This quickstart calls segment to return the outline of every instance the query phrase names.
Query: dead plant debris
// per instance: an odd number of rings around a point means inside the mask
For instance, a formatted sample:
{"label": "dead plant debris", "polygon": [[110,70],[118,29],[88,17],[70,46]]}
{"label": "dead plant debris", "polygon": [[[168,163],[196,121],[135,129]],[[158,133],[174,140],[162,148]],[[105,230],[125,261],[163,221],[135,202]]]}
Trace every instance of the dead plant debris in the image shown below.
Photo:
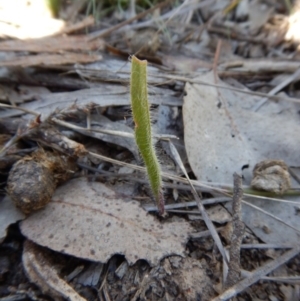
{"label": "dead plant debris", "polygon": [[[251,0],[181,1],[95,1],[89,0],[69,1],[12,0],[0,2],[0,166],[1,170],[0,233],[0,300],[133,300],[242,300],[299,300],[300,173],[299,140],[299,78],[300,56],[298,24],[300,1]],[[161,161],[167,217],[159,218],[133,136],[134,122],[131,115],[129,88],[131,54],[148,61],[148,90],[156,148]]]}

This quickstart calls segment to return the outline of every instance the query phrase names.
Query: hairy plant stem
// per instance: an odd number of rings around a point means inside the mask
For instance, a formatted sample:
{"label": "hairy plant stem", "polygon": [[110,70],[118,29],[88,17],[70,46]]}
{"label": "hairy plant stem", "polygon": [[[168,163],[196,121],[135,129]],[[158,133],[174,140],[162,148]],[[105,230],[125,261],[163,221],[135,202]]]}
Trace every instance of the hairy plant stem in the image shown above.
{"label": "hairy plant stem", "polygon": [[148,179],[154,196],[156,200],[160,215],[164,215],[165,210],[164,207],[164,199],[162,191],[162,182],[160,165],[156,155],[155,149],[153,145],[150,112],[150,108],[148,100],[147,81],[147,61],[142,61],[133,56],[132,58],[131,77],[130,92],[133,117],[135,124],[135,139],[140,152],[146,167]]}

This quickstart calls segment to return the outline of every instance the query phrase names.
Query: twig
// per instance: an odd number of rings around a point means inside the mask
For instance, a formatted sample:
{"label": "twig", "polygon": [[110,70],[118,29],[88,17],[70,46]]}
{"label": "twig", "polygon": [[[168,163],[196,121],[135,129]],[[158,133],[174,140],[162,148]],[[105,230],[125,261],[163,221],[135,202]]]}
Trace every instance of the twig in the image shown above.
{"label": "twig", "polygon": [[292,244],[294,245],[288,244],[242,244],[241,247],[243,249],[253,249],[251,248],[260,249],[288,249],[297,247],[297,244]]}
{"label": "twig", "polygon": [[40,113],[30,110],[29,110],[25,108],[20,107],[11,105],[8,105],[0,103],[0,107],[2,107],[6,108],[19,110],[29,114],[31,114],[38,117],[39,115],[40,117]]}
{"label": "twig", "polygon": [[111,301],[111,300],[107,287],[107,283],[106,281],[103,287],[103,294],[106,301]]}
{"label": "twig", "polygon": [[97,132],[101,133],[106,134],[123,137],[128,138],[134,138],[134,135],[131,133],[124,132],[112,130],[101,129],[97,129],[87,128],[75,125],[71,123],[60,120],[56,118],[51,118],[51,122],[52,121],[56,124],[60,125],[73,130],[83,132],[81,131],[88,132]]}
{"label": "twig", "polygon": [[229,269],[228,275],[225,284],[225,288],[228,288],[232,286],[237,283],[240,279],[241,272],[240,267],[240,248],[242,241],[245,229],[244,224],[241,219],[241,203],[243,195],[242,184],[242,178],[235,172],[233,176],[234,178],[234,188],[233,195],[232,210],[233,214],[232,219],[233,231],[231,239],[231,243],[229,252],[230,256]]}
{"label": "twig", "polygon": [[242,201],[242,203],[247,205],[267,215],[271,217],[281,223],[285,225],[299,233],[300,233],[300,229],[298,229],[293,226],[289,224],[283,220],[272,214],[262,209],[261,208],[250,203],[245,201]]}
{"label": "twig", "polygon": [[[197,240],[197,239],[206,237],[211,235],[210,231],[209,230],[205,230],[205,231],[198,232],[196,233],[192,233],[190,234],[190,238],[193,240]],[[220,228],[216,228],[216,231],[219,232],[225,228],[223,227],[218,227]]]}
{"label": "twig", "polygon": [[[215,184],[213,183],[201,182],[197,180],[189,180],[195,186],[205,190],[206,191],[220,193],[229,197],[233,196],[232,195],[231,187],[230,186],[217,183]],[[146,173],[145,172],[145,168],[143,167],[113,159],[112,158],[91,152],[89,152],[89,156],[90,155],[94,157],[117,165],[126,167]],[[188,180],[182,177],[164,172],[162,172],[162,177],[171,180],[185,184],[189,184]],[[295,201],[279,200],[275,198],[268,197],[252,194],[243,194],[246,196],[252,197],[252,198],[284,202],[294,204],[300,204]]]}
{"label": "twig", "polygon": [[264,44],[265,42],[266,41],[261,38],[250,37],[247,35],[242,35],[238,33],[231,30],[230,32],[228,29],[221,28],[214,26],[209,26],[208,28],[208,32],[212,33],[216,33],[224,36],[228,39],[229,38],[232,40],[236,40],[245,41],[249,42],[254,43]]}
{"label": "twig", "polygon": [[288,251],[276,259],[255,270],[250,276],[231,287],[212,300],[213,301],[225,301],[235,296],[239,293],[243,291],[250,286],[260,280],[264,276],[268,274],[274,270],[281,265],[285,263],[291,259],[292,258],[299,254],[300,250],[300,246],[296,248],[291,249],[293,250]]}
{"label": "twig", "polygon": [[171,141],[169,141],[169,144],[171,152],[176,162],[184,174],[192,189],[192,193],[197,203],[198,208],[202,215],[203,219],[213,238],[226,264],[228,264],[228,260],[227,255],[223,246],[220,238],[216,230],[205,209],[201,201],[199,196],[190,180],[178,153],[175,147]]}
{"label": "twig", "polygon": [[[300,69],[297,69],[295,72],[278,85],[269,92],[268,95],[274,95],[276,94],[288,85],[298,79],[299,79],[300,75]],[[267,102],[269,98],[266,97],[266,98],[261,99],[260,101],[253,106],[251,110],[255,112],[256,112]]]}
{"label": "twig", "polygon": [[296,277],[262,277],[263,280],[265,280],[279,282],[287,284],[299,285],[300,283],[300,277],[298,276],[294,276]]}
{"label": "twig", "polygon": [[[194,189],[195,191],[194,185],[199,187],[203,187],[212,191],[218,192],[223,194],[226,195],[230,196],[232,194],[226,189],[218,188],[198,181],[187,179],[174,175],[169,174],[164,172],[162,172],[162,177],[165,178],[179,182],[187,184],[191,183],[192,193]],[[112,159],[108,157],[90,152],[87,152],[92,156],[101,159],[107,162],[108,162],[122,166],[124,166],[137,170],[141,171],[145,173],[146,171],[144,167],[135,165]],[[273,218],[287,226],[298,232],[300,232],[300,230],[297,229],[291,225],[290,225],[279,218],[264,210],[256,206],[245,201],[242,201],[243,203],[256,209]],[[274,200],[278,201],[277,199],[273,198],[262,197],[255,195],[248,195],[252,197],[260,199]]]}
{"label": "twig", "polygon": [[77,31],[78,31],[94,24],[95,22],[94,18],[91,16],[87,16],[87,17],[83,19],[83,20],[79,22],[68,26],[61,31],[62,32],[57,33],[57,35],[65,34],[69,34],[74,32]]}
{"label": "twig", "polygon": [[[172,204],[165,205],[165,209],[167,210],[171,210],[181,208],[188,207],[197,206],[197,202],[195,201],[189,201],[191,202],[187,202]],[[202,200],[202,204],[205,205],[209,205],[214,204],[231,201],[231,198],[227,197],[215,197],[217,198],[213,198]],[[156,207],[152,206],[145,206],[144,208],[148,211],[156,211],[157,209]],[[168,184],[170,183],[164,183],[164,187],[167,187],[168,189]]]}
{"label": "twig", "polygon": [[277,95],[269,95],[265,93],[252,91],[245,90],[237,88],[210,83],[196,79],[194,79],[182,76],[172,75],[157,74],[156,77],[164,78],[172,80],[176,80],[184,82],[188,82],[194,84],[206,85],[207,86],[216,87],[220,89],[224,89],[234,91],[245,94],[263,97],[265,97],[269,99],[291,101],[291,102],[300,103],[300,100],[296,98],[279,96]]}
{"label": "twig", "polygon": [[46,124],[44,126],[37,129],[38,130],[27,132],[26,137],[47,146],[57,150],[70,156],[81,157],[87,154],[85,147],[81,144],[74,141],[61,134],[56,128],[53,128]]}
{"label": "twig", "polygon": [[[127,138],[134,138],[134,134],[126,132],[112,130],[102,129],[95,129],[87,127],[87,128],[75,125],[71,123],[53,117],[52,119],[51,117],[51,121],[61,126],[72,129],[72,130],[80,132],[80,133],[85,132],[97,132],[110,135],[122,137]],[[158,139],[162,140],[175,139],[179,139],[178,137],[174,135],[160,134],[153,135],[153,136]]]}

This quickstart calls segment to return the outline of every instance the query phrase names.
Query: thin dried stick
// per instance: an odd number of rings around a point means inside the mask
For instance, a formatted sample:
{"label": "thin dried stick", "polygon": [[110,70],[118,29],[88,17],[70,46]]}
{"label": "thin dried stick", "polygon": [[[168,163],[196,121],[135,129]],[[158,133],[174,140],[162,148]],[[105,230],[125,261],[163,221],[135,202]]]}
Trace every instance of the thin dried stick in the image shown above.
{"label": "thin dried stick", "polygon": [[[172,80],[176,80],[184,82],[188,82],[193,84],[200,84],[213,87],[216,87],[220,89],[224,89],[234,91],[245,94],[263,97],[265,97],[269,99],[292,101],[290,102],[300,103],[300,100],[296,98],[279,96],[277,95],[269,95],[265,93],[260,92],[250,91],[232,87],[209,83],[199,80],[186,77],[182,76],[172,75],[157,74],[156,77],[169,79]],[[151,76],[151,73],[148,74]]]}
{"label": "thin dried stick", "polygon": [[[299,205],[299,201],[293,201],[280,199],[264,196],[260,195],[256,195],[248,193],[244,193],[244,197],[245,196],[262,200],[267,200],[271,201],[284,203],[296,205]],[[296,192],[295,193],[294,195],[299,195],[299,191],[297,189],[296,191],[292,190],[288,190],[284,195],[289,195],[289,193],[290,191],[292,196],[293,195],[292,192]],[[259,190],[258,192],[260,192]],[[297,194],[296,193],[297,191]]]}
{"label": "thin dried stick", "polygon": [[[300,69],[297,69],[295,72],[278,85],[269,92],[268,91],[268,95],[274,95],[276,94],[288,85],[298,79],[299,79],[300,75]],[[268,100],[267,96],[253,106],[251,110],[255,112],[257,112]]]}
{"label": "thin dried stick", "polygon": [[[197,206],[197,202],[195,201],[192,201],[188,202],[178,203],[165,205],[165,209],[168,210],[183,208],[188,207],[192,207]],[[231,201],[231,198],[227,197],[215,197],[217,198],[213,198],[202,200],[202,204],[205,205],[217,204],[219,203]],[[153,211],[157,210],[157,208],[153,206],[145,206],[144,208],[148,211]],[[171,188],[170,187],[169,183],[164,183],[164,187],[169,188]]]}
{"label": "thin dried stick", "polygon": [[59,35],[64,34],[68,34],[72,33],[76,31],[78,31],[85,28],[89,26],[92,26],[95,22],[94,18],[91,16],[87,16],[87,17],[83,19],[83,20],[79,22],[68,26],[58,33],[56,34]]}
{"label": "thin dried stick", "polygon": [[233,176],[234,178],[234,186],[232,208],[233,214],[232,221],[233,227],[233,231],[231,239],[231,243],[229,252],[230,256],[230,259],[228,267],[229,269],[227,278],[225,284],[225,288],[229,288],[235,284],[240,280],[241,271],[240,266],[240,248],[242,241],[245,229],[244,224],[241,219],[241,204],[243,195],[242,184],[242,178],[235,172]]}
{"label": "thin dried stick", "polygon": [[299,233],[300,233],[300,229],[298,229],[291,225],[287,223],[283,220],[272,214],[248,202],[244,201],[241,202],[263,213],[271,217],[281,223],[285,225]]}
{"label": "thin dried stick", "polygon": [[265,280],[279,282],[289,284],[297,285],[298,284],[299,286],[300,281],[300,277],[298,276],[294,276],[296,277],[262,277],[263,280]]}
{"label": "thin dried stick", "polygon": [[241,247],[243,249],[253,249],[251,248],[260,249],[288,249],[292,248],[297,247],[297,244],[261,244],[257,243],[259,244],[242,244]]}
{"label": "thin dried stick", "polygon": [[0,107],[6,108],[19,110],[29,114],[31,114],[38,117],[39,115],[40,117],[40,113],[30,110],[29,110],[25,108],[20,107],[11,105],[8,105],[0,103]]}
{"label": "thin dried stick", "polygon": [[[208,230],[203,231],[194,233],[192,233],[190,234],[190,238],[193,240],[198,240],[196,239],[207,237],[211,235],[210,231]],[[215,229],[217,230],[215,231],[219,232],[225,228],[226,227],[220,227]]]}
{"label": "thin dried stick", "polygon": [[178,153],[176,148],[175,147],[172,142],[169,141],[170,149],[175,160],[178,165],[184,174],[192,189],[192,193],[197,203],[198,208],[202,215],[204,221],[207,227],[210,231],[213,238],[223,258],[226,264],[228,264],[228,258],[219,236],[215,228],[206,211],[202,203],[198,194],[189,178],[189,177],[186,171]]}
{"label": "thin dried stick", "polygon": [[[181,177],[162,172],[162,177],[179,182],[187,184],[192,183],[190,184],[195,185],[199,187],[203,187],[212,191],[219,192],[223,193],[225,195],[230,196],[230,192],[227,191],[229,190],[213,187],[214,186],[207,185],[198,181],[187,179],[185,179]],[[137,170],[141,171],[145,173],[146,171],[144,167],[135,165],[112,159],[108,157],[94,153],[90,152],[88,152],[90,155],[108,162],[122,166],[124,166]],[[299,230],[292,226],[288,224],[279,218],[271,214],[260,208],[249,203],[248,202],[242,201],[244,203],[248,205],[279,221],[285,225],[289,227],[298,232],[300,232],[300,230]],[[259,196],[249,195],[249,196],[257,198],[261,198]],[[268,199],[272,200],[272,198],[265,198],[264,196],[264,199]],[[192,193],[194,188],[194,186],[193,185],[192,188]]]}
{"label": "thin dried stick", "polygon": [[[229,197],[233,196],[231,190],[230,192],[231,187],[227,185],[217,184],[211,183],[201,182],[197,180],[190,180],[193,185],[211,192],[214,191],[214,192],[223,194]],[[143,167],[113,159],[102,155],[91,152],[89,152],[90,155],[110,163],[131,168],[134,170],[139,170],[137,171],[145,172],[145,168]],[[164,172],[162,172],[162,176],[167,179],[179,182],[185,184],[189,184],[188,180],[182,177],[174,175]],[[293,204],[300,204],[297,202],[290,201],[284,200],[279,200],[275,198],[273,198],[262,196],[251,194],[245,194],[243,195],[248,196],[254,198],[267,200],[280,201]]]}
{"label": "thin dried stick", "polygon": [[[113,130],[101,129],[97,129],[87,128],[75,125],[71,123],[53,117],[52,119],[50,120],[56,124],[69,128],[75,131],[79,131],[81,133],[82,131],[89,132],[97,132],[110,135],[128,138],[134,138],[134,134],[126,132],[117,131]],[[171,139],[179,139],[177,136],[173,135],[158,134],[156,135],[154,134],[153,136],[158,139],[162,140]]]}
{"label": "thin dried stick", "polygon": [[75,125],[71,123],[60,120],[56,118],[51,118],[51,121],[58,125],[63,126],[70,129],[77,131],[83,132],[81,131],[90,132],[97,132],[110,135],[123,137],[128,138],[134,138],[134,134],[130,133],[112,130],[100,129],[95,129],[87,128]]}
{"label": "thin dried stick", "polygon": [[235,296],[249,287],[253,284],[260,280],[264,276],[268,274],[274,270],[281,265],[285,263],[291,259],[292,258],[299,254],[300,250],[300,247],[296,247],[285,253],[279,257],[274,260],[255,270],[250,276],[234,285],[212,300],[213,301],[225,301]]}

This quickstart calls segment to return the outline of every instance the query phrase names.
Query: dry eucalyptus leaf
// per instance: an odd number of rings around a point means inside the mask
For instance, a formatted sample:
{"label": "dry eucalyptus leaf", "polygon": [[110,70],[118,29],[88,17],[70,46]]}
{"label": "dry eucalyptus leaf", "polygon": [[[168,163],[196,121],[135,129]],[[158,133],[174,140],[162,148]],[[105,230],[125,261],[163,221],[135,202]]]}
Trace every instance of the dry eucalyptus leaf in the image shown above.
{"label": "dry eucalyptus leaf", "polygon": [[[255,234],[259,238],[266,243],[298,245],[300,237],[300,220],[297,211],[297,207],[293,205],[280,202],[275,202],[271,200],[263,199],[247,198],[247,202],[260,208],[279,218],[293,227],[299,231],[297,231],[289,227],[281,222],[246,204],[243,204],[242,215],[242,220]],[[230,211],[231,204],[228,203],[224,206]]]}
{"label": "dry eucalyptus leaf", "polygon": [[[230,121],[223,107],[218,108],[219,102],[217,88],[196,84],[192,85],[187,83],[185,88],[187,95],[184,99],[183,111],[184,129],[185,144],[188,158],[190,165],[198,180],[222,183],[231,183],[233,172],[240,172],[242,166],[250,163],[251,153],[245,140],[237,138],[235,131],[230,126]],[[206,74],[207,81],[213,81],[213,74]],[[203,81],[205,76],[197,78]]]}
{"label": "dry eucalyptus leaf", "polygon": [[[198,84],[186,84],[187,95],[184,99],[183,111],[185,142],[189,163],[198,180],[219,183],[232,183],[232,176],[233,172],[243,173],[244,179],[244,184],[249,185],[252,178],[252,170],[256,163],[269,158],[284,160],[288,166],[300,166],[299,148],[300,142],[300,137],[290,133],[296,133],[299,128],[296,106],[292,102],[282,101],[277,102],[269,101],[257,112],[252,112],[250,108],[261,99],[250,95],[246,95],[229,90]],[[298,232],[279,221],[247,205],[243,205],[243,222],[261,239],[267,243],[292,243],[299,240]],[[298,216],[294,206],[278,202],[252,199],[251,203],[287,222],[295,228],[300,229]],[[211,84],[217,83],[212,72],[196,78],[200,80]],[[230,86],[218,79],[217,84],[221,86]],[[231,204],[225,207],[230,210]],[[247,164],[249,168],[242,170]]]}
{"label": "dry eucalyptus leaf", "polygon": [[[245,184],[250,184],[252,176],[251,171],[257,162],[270,158],[284,160],[289,166],[300,166],[300,159],[298,153],[300,137],[290,134],[297,132],[299,127],[295,114],[296,109],[294,104],[290,103],[286,108],[287,102],[277,102],[269,101],[260,111],[255,113],[250,110],[259,99],[250,95],[239,93],[226,89],[219,89],[209,86],[197,84],[192,85],[187,83],[185,88],[187,95],[184,99],[183,112],[185,144],[189,162],[198,180],[222,183],[231,183],[233,172],[242,172],[242,167],[249,165],[248,170],[243,170],[243,175],[245,179]],[[197,80],[212,84],[216,83],[212,72],[198,77]],[[222,81],[218,79],[217,84],[221,86],[228,86]]]}
{"label": "dry eucalyptus leaf", "polygon": [[36,243],[54,250],[78,257],[96,261],[105,262],[114,254],[123,254],[131,265],[140,259],[145,259],[152,265],[157,265],[162,258],[169,255],[184,255],[185,245],[192,230],[187,222],[161,223],[141,208],[138,202],[119,199],[114,192],[103,184],[95,182],[89,182],[84,178],[72,180],[58,188],[48,206],[42,210],[32,215],[21,224],[22,233]]}
{"label": "dry eucalyptus leaf", "polygon": [[66,298],[71,301],[86,301],[86,299],[82,297],[70,286],[61,278],[59,277],[58,272],[55,267],[54,262],[46,250],[40,247],[29,241],[26,241],[24,245],[23,255],[22,257],[23,265],[27,275],[31,282],[39,286],[43,293],[48,294],[56,300],[62,300],[62,298]]}

